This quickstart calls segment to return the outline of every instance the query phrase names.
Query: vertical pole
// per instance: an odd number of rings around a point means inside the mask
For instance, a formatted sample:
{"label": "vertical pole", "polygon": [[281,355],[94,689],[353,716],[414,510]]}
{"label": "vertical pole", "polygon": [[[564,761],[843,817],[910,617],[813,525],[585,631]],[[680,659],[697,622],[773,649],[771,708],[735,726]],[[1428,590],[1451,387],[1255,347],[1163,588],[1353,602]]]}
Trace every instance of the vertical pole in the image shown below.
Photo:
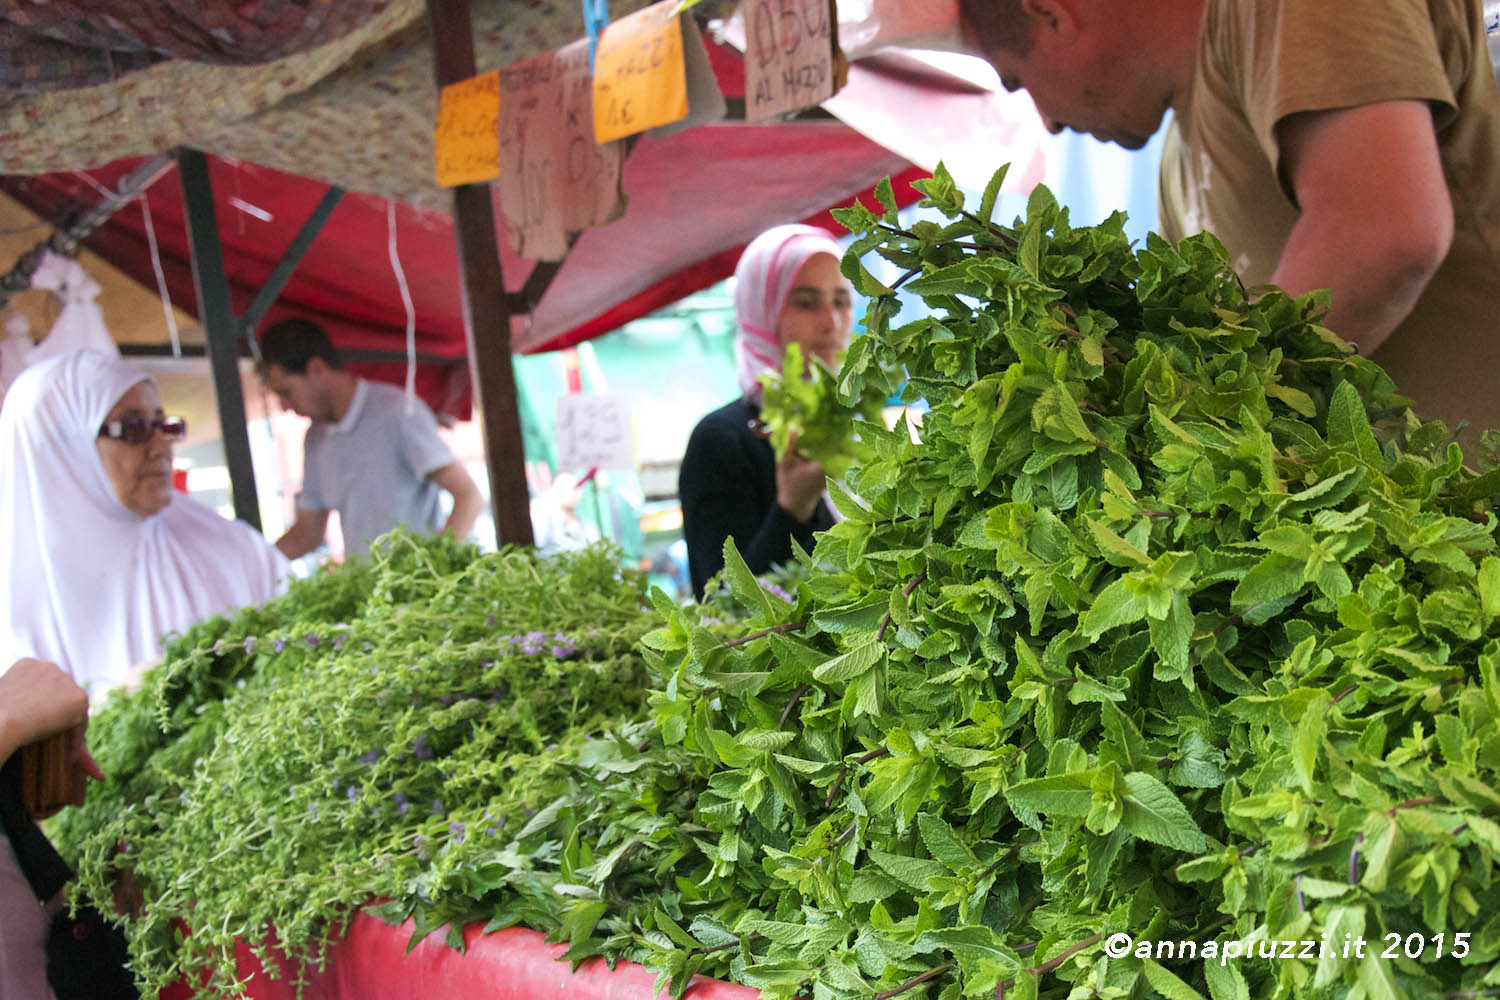
{"label": "vertical pole", "polygon": [[232,311],[228,281],[225,271],[206,154],[182,147],[177,154],[200,322],[203,326],[214,380],[222,440],[231,481],[234,516],[260,530],[261,525],[238,362],[239,325]]}
{"label": "vertical pole", "polygon": [[[511,353],[510,311],[504,285],[489,185],[467,184],[453,190],[453,221],[458,245],[463,291],[463,309],[474,398],[481,415],[492,508],[498,544],[533,545],[534,539],[530,517],[518,399]],[[436,80],[438,88],[476,75],[469,0],[426,0],[433,40]]]}

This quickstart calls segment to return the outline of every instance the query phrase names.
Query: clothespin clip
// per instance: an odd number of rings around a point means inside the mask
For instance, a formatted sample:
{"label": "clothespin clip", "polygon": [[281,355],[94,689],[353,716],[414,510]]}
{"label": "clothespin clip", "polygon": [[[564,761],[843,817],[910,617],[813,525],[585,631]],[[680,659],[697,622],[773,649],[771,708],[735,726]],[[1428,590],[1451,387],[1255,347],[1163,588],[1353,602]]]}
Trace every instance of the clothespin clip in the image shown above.
{"label": "clothespin clip", "polygon": [[607,0],[582,0],[582,4],[585,26],[589,43],[589,57],[590,73],[594,73],[595,58],[599,36],[604,28],[609,22],[609,13]]}

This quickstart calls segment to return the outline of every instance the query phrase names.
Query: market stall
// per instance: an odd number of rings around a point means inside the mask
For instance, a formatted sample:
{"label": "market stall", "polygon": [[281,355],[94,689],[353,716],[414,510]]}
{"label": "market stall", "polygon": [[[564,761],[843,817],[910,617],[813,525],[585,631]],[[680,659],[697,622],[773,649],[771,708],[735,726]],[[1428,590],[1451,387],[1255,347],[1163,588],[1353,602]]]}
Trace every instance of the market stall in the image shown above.
{"label": "market stall", "polygon": [[[1492,460],[1464,457],[1441,426],[1417,421],[1377,369],[1320,327],[1314,299],[1248,295],[1210,236],[1133,248],[1118,222],[1073,228],[1044,191],[1015,228],[964,202],[941,173],[926,187],[953,223],[939,239],[890,230],[894,208],[846,214],[853,229],[912,270],[899,293],[882,294],[868,336],[845,359],[838,381],[858,397],[884,397],[897,371],[929,405],[919,432],[851,423],[830,376],[767,392],[767,423],[857,462],[832,495],[846,517],[780,576],[759,580],[729,548],[722,583],[702,605],[648,600],[638,578],[594,554],[554,562],[521,553],[484,557],[400,538],[371,569],[320,576],[283,600],[187,634],[149,687],[95,721],[122,780],[65,822],[91,899],[112,901],[121,871],[142,891],[131,931],[144,976],[239,976],[243,948],[273,928],[288,950],[316,956],[330,921],[371,899],[429,944],[446,932],[488,954],[469,928],[526,926],[565,941],[567,959],[636,958],[679,995],[697,975],[732,981],[767,996],[1007,996],[1106,989],[1176,997],[1430,996],[1491,990],[1500,953],[1496,757],[1482,737],[1496,726],[1497,476]],[[899,328],[883,323],[904,295],[923,295],[936,315]],[[394,962],[405,928],[376,948]]]}

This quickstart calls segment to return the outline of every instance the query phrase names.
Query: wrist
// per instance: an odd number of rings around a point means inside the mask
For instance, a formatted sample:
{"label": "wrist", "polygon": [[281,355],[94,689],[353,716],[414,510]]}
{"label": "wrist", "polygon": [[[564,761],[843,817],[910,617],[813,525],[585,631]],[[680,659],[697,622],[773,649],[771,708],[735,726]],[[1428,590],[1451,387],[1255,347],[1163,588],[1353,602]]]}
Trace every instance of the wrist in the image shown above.
{"label": "wrist", "polygon": [[777,506],[787,515],[799,523],[805,523],[810,521],[817,506],[818,495],[807,499],[792,499],[778,493],[777,500]]}
{"label": "wrist", "polygon": [[0,764],[4,764],[9,758],[21,746],[21,736],[19,732],[19,721],[0,708]]}

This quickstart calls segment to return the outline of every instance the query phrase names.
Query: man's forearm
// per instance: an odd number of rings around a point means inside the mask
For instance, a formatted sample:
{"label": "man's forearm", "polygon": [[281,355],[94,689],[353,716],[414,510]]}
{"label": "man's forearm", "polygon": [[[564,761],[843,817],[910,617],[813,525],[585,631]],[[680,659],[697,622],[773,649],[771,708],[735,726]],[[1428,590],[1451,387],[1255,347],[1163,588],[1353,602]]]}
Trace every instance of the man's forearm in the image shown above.
{"label": "man's forearm", "polygon": [[1412,253],[1398,248],[1376,257],[1367,249],[1344,244],[1340,238],[1322,239],[1311,233],[1300,239],[1294,232],[1273,281],[1293,296],[1322,287],[1330,290],[1330,307],[1324,322],[1328,328],[1354,345],[1362,355],[1369,356],[1401,323],[1418,301],[1442,259],[1414,245]]}
{"label": "man's forearm", "polygon": [[1445,180],[1430,109],[1420,101],[1390,101],[1356,107],[1290,116],[1281,123],[1282,163],[1301,213],[1284,248],[1273,281],[1294,295],[1324,287],[1332,293],[1326,325],[1367,355],[1380,345],[1412,310],[1449,250],[1453,238],[1454,212]]}
{"label": "man's forearm", "polygon": [[445,532],[451,533],[456,540],[462,542],[468,538],[484,506],[483,498],[477,488],[455,495],[453,508],[444,528]]}
{"label": "man's forearm", "polygon": [[322,539],[313,537],[311,532],[302,531],[295,525],[283,534],[274,544],[288,560],[294,560],[314,550]]}

